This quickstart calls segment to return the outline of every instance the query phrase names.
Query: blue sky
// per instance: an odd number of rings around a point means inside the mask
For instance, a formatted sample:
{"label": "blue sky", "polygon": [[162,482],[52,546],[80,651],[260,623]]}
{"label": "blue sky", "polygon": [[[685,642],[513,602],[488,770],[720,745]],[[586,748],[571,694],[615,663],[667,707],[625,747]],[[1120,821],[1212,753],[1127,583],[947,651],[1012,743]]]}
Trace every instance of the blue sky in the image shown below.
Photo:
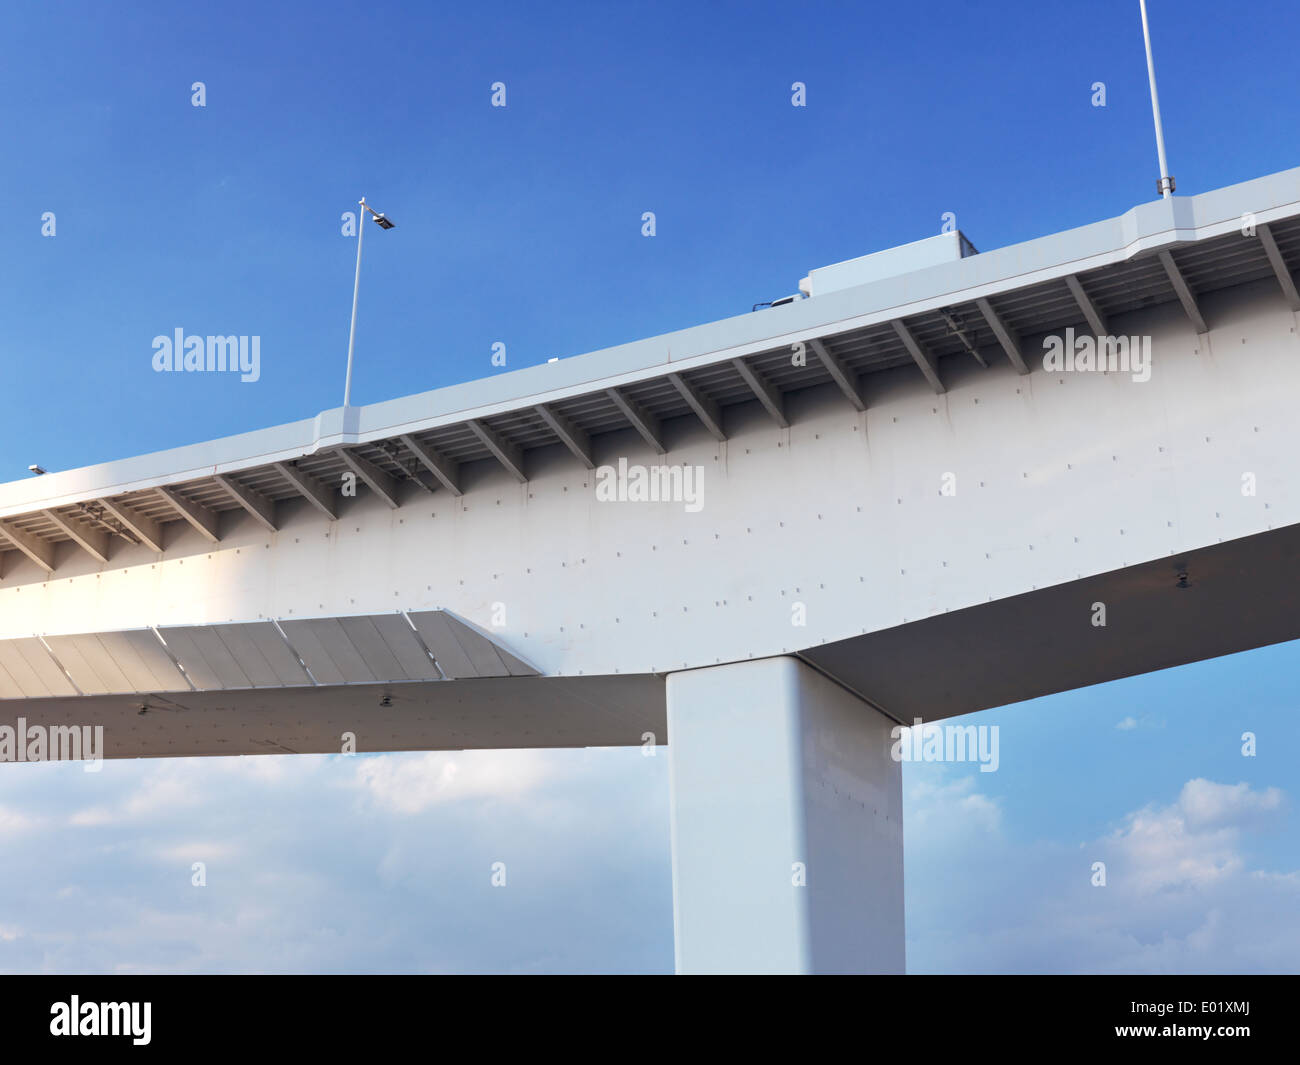
{"label": "blue sky", "polygon": [[[353,400],[371,402],[492,374],[492,344],[506,344],[509,370],[740,313],[791,291],[808,269],[934,234],[949,211],[978,248],[989,249],[1115,215],[1155,196],[1155,155],[1137,2],[975,5],[964,1],[921,4],[336,4],[12,3],[0,41],[0,236],[1,480],[138,454],[311,416],[341,402],[355,250],[339,219],[363,193],[399,227],[367,234]],[[0,776],[0,837],[12,875],[0,877],[0,970],[670,970],[672,962],[666,760],[624,751],[110,763],[98,778],[71,766],[8,766]],[[1296,970],[1300,965],[1300,829],[1295,688],[1300,646],[1292,644],[988,712],[976,720],[1003,728],[1000,771],[905,767],[909,964],[913,971]],[[1296,165],[1298,6],[1253,0],[1224,12],[1208,0],[1150,2],[1170,162],[1180,193],[1196,193]],[[151,372],[152,337],[177,329],[262,337],[262,379],[254,385]],[[517,854],[506,891],[490,891],[485,867],[503,853]],[[1093,860],[1122,872],[1103,890],[1087,883]],[[209,887],[190,887],[190,863],[208,861]],[[1239,754],[1244,730],[1259,735],[1257,758]],[[791,107],[792,82],[806,82],[808,107]],[[641,237],[642,212],[656,212],[656,238]],[[489,106],[495,81],[506,83],[507,107]],[[1107,107],[1091,106],[1095,81],[1106,83]],[[191,106],[193,82],[205,83],[206,107]]]}

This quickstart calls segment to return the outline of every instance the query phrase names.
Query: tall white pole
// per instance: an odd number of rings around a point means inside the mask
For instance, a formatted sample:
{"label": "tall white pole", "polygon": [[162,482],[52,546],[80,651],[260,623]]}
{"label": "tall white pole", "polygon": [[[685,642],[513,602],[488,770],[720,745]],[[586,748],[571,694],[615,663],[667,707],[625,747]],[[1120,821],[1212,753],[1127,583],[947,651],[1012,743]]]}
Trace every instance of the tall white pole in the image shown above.
{"label": "tall white pole", "polygon": [[360,201],[361,209],[358,213],[358,226],[357,239],[358,243],[354,289],[344,397],[343,404],[344,408],[350,407],[350,393],[353,363],[353,358],[361,263],[362,244],[365,228],[366,213],[364,196]]}
{"label": "tall white pole", "polygon": [[1146,0],[1140,0],[1141,13],[1144,35],[1146,55],[1160,170],[1159,190],[1164,198],[1170,198],[1174,187],[1174,182],[1168,171],[1162,127],[1146,5]]}

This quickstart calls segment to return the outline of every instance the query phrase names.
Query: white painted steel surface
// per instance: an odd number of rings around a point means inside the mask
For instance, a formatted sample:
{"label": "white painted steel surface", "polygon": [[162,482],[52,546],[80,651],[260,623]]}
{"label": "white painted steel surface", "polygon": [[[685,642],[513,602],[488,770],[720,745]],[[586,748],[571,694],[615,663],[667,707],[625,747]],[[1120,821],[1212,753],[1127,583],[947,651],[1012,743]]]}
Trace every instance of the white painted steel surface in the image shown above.
{"label": "white painted steel surface", "polygon": [[779,657],[672,674],[667,681],[676,969],[680,973],[903,973],[905,964],[901,764],[889,758],[891,721],[795,658]]}

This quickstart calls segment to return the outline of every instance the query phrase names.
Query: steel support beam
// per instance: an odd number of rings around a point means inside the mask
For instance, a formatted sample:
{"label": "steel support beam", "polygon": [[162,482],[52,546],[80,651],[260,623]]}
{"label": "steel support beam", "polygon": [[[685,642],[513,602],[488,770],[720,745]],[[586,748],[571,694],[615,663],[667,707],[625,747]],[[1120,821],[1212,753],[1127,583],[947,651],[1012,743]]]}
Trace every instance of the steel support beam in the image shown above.
{"label": "steel support beam", "polygon": [[932,355],[922,347],[902,320],[894,319],[891,325],[921,371],[937,394],[943,394],[946,389],[939,375],[936,361]]}
{"label": "steel support beam", "polygon": [[0,521],[0,531],[18,550],[39,567],[52,574],[55,568],[54,557],[55,545],[25,532],[7,522]]}
{"label": "steel support beam", "polygon": [[155,490],[167,500],[176,512],[207,540],[214,544],[220,542],[220,535],[218,529],[218,515],[208,508],[185,498],[173,489],[159,485]]}
{"label": "steel support beam", "polygon": [[39,512],[52,522],[95,559],[103,564],[109,561],[108,535],[101,530],[88,525],[81,521],[60,514],[56,511],[47,509]]}
{"label": "steel support beam", "polygon": [[635,401],[624,395],[616,388],[606,389],[606,394],[614,403],[651,448],[659,454],[665,454],[667,450],[662,439],[660,421],[656,416],[645,410]]}
{"label": "steel support beam", "polygon": [[399,508],[397,481],[373,463],[349,449],[343,448],[338,451],[339,456],[352,472],[363,481],[392,509]]}
{"label": "steel support beam", "polygon": [[545,404],[540,404],[533,408],[576,458],[589,469],[595,468],[589,437],[587,433],[568,419]]}
{"label": "steel support beam", "polygon": [[522,452],[518,446],[510,442],[490,427],[480,420],[472,419],[466,422],[467,426],[510,474],[521,483],[527,483],[527,477],[524,471]]}
{"label": "steel support beam", "polygon": [[1030,370],[1023,356],[1018,337],[996,312],[987,298],[980,298],[976,300],[978,307],[1010,361],[1020,375],[1028,374]]}
{"label": "steel support beam", "polygon": [[238,483],[230,477],[218,474],[213,477],[255,520],[270,532],[279,531],[275,516],[275,502],[253,489]]}
{"label": "steel support beam", "polygon": [[1294,278],[1280,252],[1270,228],[1267,224],[1259,224],[1256,230],[1290,307],[1294,311],[1300,311],[1300,296]]}
{"label": "steel support beam", "polygon": [[1209,331],[1201,313],[1195,297],[1169,251],[1161,250],[1158,256],[1183,307],[1198,334],[1203,334]]}
{"label": "steel support beam", "polygon": [[116,520],[145,545],[158,554],[164,551],[162,529],[158,522],[123,503],[101,498],[97,502]]}
{"label": "steel support beam", "polygon": [[788,428],[790,423],[785,413],[783,396],[755,370],[748,365],[744,358],[731,359],[731,364],[741,376],[760,403],[767,411],[779,427]]}
{"label": "steel support beam", "polygon": [[849,368],[843,365],[838,358],[832,355],[821,340],[813,339],[808,341],[808,345],[857,412],[866,410],[866,405],[857,382],[857,375]]}
{"label": "steel support beam", "polygon": [[680,374],[670,373],[666,377],[694,412],[709,433],[718,441],[725,441],[721,410],[715,402],[683,378]]}
{"label": "steel support beam", "polygon": [[444,456],[431,447],[422,443],[410,434],[402,435],[399,439],[438,480],[441,484],[458,497],[463,495],[459,482],[458,463]]}
{"label": "steel support beam", "polygon": [[1065,279],[1066,283],[1074,297],[1087,322],[1097,338],[1110,335],[1108,326],[1105,318],[1086,291],[1077,277],[1069,274]]}
{"label": "steel support beam", "polygon": [[278,462],[273,464],[277,472],[292,484],[295,489],[319,511],[332,520],[336,520],[338,516],[335,502],[336,490],[329,487],[316,478],[290,463]]}

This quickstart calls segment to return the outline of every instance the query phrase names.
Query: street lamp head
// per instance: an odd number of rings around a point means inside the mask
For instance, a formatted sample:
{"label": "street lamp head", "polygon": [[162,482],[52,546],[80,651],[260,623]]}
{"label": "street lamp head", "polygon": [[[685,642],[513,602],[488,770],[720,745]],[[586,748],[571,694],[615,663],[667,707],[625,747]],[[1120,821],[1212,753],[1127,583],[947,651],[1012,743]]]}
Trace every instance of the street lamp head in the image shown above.
{"label": "street lamp head", "polygon": [[394,228],[394,224],[383,213],[374,214],[373,220],[383,229],[390,229]]}
{"label": "street lamp head", "polygon": [[43,468],[36,464],[31,464],[28,468],[31,473],[35,475],[43,475],[47,472]]}

